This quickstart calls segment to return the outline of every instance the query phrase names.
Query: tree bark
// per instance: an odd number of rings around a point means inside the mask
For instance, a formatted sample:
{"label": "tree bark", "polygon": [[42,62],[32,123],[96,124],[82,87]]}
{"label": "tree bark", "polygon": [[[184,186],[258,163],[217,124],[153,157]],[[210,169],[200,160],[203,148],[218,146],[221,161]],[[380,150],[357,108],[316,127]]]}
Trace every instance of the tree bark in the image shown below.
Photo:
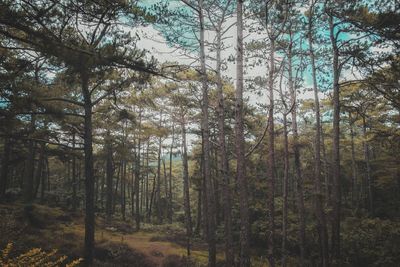
{"label": "tree bark", "polygon": [[267,172],[268,188],[268,194],[267,207],[268,212],[267,216],[268,220],[268,250],[267,252],[269,261],[272,267],[275,266],[274,258],[275,248],[274,240],[275,232],[275,207],[274,203],[275,189],[275,144],[274,121],[274,89],[275,67],[275,38],[271,36],[270,41],[270,57],[268,79],[269,104],[268,123],[268,136],[269,138],[268,147],[267,164],[268,168]]}
{"label": "tree bark", "polygon": [[106,153],[107,155],[106,164],[106,214],[107,222],[109,223],[111,222],[112,214],[113,191],[113,172],[114,174],[113,165],[112,144],[110,138],[110,133],[108,130],[107,134],[106,145]]}
{"label": "tree bark", "polygon": [[232,233],[232,211],[231,188],[229,176],[228,158],[226,152],[225,127],[225,109],[222,77],[221,70],[222,66],[221,51],[222,46],[221,33],[221,24],[217,33],[217,39],[216,62],[217,66],[216,70],[217,74],[217,86],[218,104],[217,108],[218,122],[218,137],[219,145],[218,149],[220,158],[218,167],[219,171],[219,176],[222,177],[224,209],[224,223],[225,255],[225,265],[229,267],[233,266],[234,262],[233,240]]}
{"label": "tree bark", "polygon": [[6,136],[4,139],[4,147],[2,161],[1,167],[0,182],[0,203],[4,201],[5,199],[5,194],[8,186],[9,162],[11,150],[11,142],[10,137]]}
{"label": "tree bark", "polygon": [[202,95],[202,115],[201,124],[203,133],[204,159],[204,165],[205,183],[206,187],[205,194],[207,201],[208,232],[207,239],[209,256],[208,259],[208,263],[209,267],[216,267],[216,251],[215,228],[215,202],[213,194],[214,193],[211,175],[210,160],[210,145],[209,114],[208,108],[209,104],[208,89],[208,81],[206,69],[205,42],[205,26],[203,10],[204,0],[199,0],[199,15],[200,37],[200,55],[201,73]]}
{"label": "tree bark", "polygon": [[[162,224],[163,220],[162,214],[161,199],[161,154],[162,142],[162,138],[160,135],[159,139],[157,165],[157,178],[156,201],[155,201],[157,208],[157,222],[158,224]],[[160,114],[159,127],[161,127],[162,121],[162,111],[160,111]]]}
{"label": "tree bark", "polygon": [[295,173],[295,183],[297,186],[296,192],[298,212],[299,216],[299,229],[300,251],[300,261],[299,265],[304,267],[304,263],[306,255],[306,246],[305,223],[305,209],[304,204],[303,183],[303,179],[301,171],[300,153],[297,120],[297,95],[293,80],[292,59],[292,32],[291,35],[291,42],[289,46],[288,55],[288,78],[289,88],[291,99],[292,105],[294,105],[291,112],[292,120],[293,142],[294,163]]}
{"label": "tree bark", "polygon": [[249,234],[250,236],[249,217],[248,190],[248,185],[246,177],[245,162],[245,153],[244,148],[245,144],[244,133],[243,95],[243,56],[244,52],[243,41],[243,0],[237,0],[237,65],[236,74],[237,78],[236,83],[235,119],[236,150],[237,162],[237,179],[240,199],[239,203],[240,215],[240,259],[239,266],[244,267],[249,267],[250,265]]}
{"label": "tree bark", "polygon": [[182,116],[181,121],[182,143],[182,147],[183,151],[182,155],[183,173],[184,206],[185,214],[185,220],[187,240],[187,255],[190,256],[191,252],[192,225],[191,212],[190,206],[189,183],[188,159],[187,150],[186,131],[185,120],[184,116]]}
{"label": "tree bark", "polygon": [[323,207],[324,203],[321,180],[321,134],[320,109],[317,82],[315,59],[315,56],[313,48],[313,32],[312,17],[313,11],[312,6],[310,9],[310,16],[308,34],[309,50],[311,62],[314,99],[316,125],[315,126],[315,150],[314,161],[315,159],[314,168],[314,181],[315,193],[314,191],[315,199],[315,209],[317,220],[319,236],[321,247],[321,266],[325,267],[329,265],[328,241],[328,237],[325,213]]}
{"label": "tree bark", "polygon": [[332,249],[333,257],[338,261],[340,261],[340,226],[341,220],[340,216],[341,202],[340,163],[340,108],[339,89],[340,91],[339,82],[340,71],[339,58],[339,51],[335,34],[335,25],[333,21],[333,17],[330,13],[328,16],[329,21],[330,35],[332,50],[332,54],[333,62],[332,60],[333,76],[333,124],[332,161],[333,196],[333,207],[332,238]]}
{"label": "tree bark", "polygon": [[95,223],[94,200],[94,178],[93,159],[92,136],[92,104],[91,97],[89,89],[89,74],[85,71],[81,71],[81,81],[82,91],[84,98],[84,109],[85,113],[84,130],[84,142],[85,164],[85,187],[86,199],[85,204],[86,208],[85,213],[85,248],[84,254],[85,264],[89,266],[93,264],[94,247]]}

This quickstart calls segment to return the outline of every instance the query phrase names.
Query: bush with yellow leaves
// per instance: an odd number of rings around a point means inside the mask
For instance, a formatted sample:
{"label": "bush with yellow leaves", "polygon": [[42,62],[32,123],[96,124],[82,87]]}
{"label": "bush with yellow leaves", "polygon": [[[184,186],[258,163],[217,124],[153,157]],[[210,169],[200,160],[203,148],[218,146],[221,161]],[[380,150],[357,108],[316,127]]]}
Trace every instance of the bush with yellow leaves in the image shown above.
{"label": "bush with yellow leaves", "polygon": [[75,260],[70,263],[66,263],[67,258],[66,256],[58,257],[56,256],[57,250],[54,250],[50,252],[43,251],[42,249],[36,248],[32,249],[27,252],[15,257],[10,257],[10,253],[13,247],[12,243],[9,243],[6,248],[1,251],[0,260],[0,266],[9,267],[22,267],[26,266],[33,267],[48,267],[52,266],[57,267],[71,267],[78,266],[82,260],[82,259]]}

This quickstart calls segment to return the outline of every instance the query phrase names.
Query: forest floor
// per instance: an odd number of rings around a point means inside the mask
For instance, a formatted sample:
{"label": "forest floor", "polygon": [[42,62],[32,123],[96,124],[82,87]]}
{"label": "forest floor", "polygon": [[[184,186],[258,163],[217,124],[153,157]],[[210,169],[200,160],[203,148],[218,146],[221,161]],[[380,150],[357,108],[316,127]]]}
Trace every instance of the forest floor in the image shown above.
{"label": "forest floor", "polygon": [[[186,250],[185,245],[186,241],[183,229],[179,226],[174,224],[157,226],[144,224],[141,231],[135,231],[133,221],[124,221],[116,219],[108,225],[102,217],[96,217],[96,236],[95,261],[97,266],[131,266],[136,267],[177,266],[186,266]],[[61,255],[66,255],[70,260],[80,258],[83,251],[84,229],[84,216],[80,213],[67,212],[59,208],[55,208],[37,204],[29,205],[15,204],[0,205],[0,250],[5,247],[7,243],[13,242],[14,252],[17,255],[33,248],[40,248],[47,251],[57,249]],[[193,246],[191,266],[202,266],[207,264],[207,253],[206,246],[199,241],[194,241]]]}

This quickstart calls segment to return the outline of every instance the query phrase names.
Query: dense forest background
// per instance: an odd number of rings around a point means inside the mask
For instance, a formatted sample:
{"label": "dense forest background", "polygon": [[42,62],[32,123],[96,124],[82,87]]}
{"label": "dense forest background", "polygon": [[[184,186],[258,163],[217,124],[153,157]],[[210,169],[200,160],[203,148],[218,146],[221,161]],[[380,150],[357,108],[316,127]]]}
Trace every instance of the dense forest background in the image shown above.
{"label": "dense forest background", "polygon": [[[1,266],[305,266],[399,266],[400,256],[400,6],[396,0],[307,0],[178,0],[174,1],[116,0],[0,0],[0,234]],[[161,47],[168,49],[168,55],[155,49]]]}

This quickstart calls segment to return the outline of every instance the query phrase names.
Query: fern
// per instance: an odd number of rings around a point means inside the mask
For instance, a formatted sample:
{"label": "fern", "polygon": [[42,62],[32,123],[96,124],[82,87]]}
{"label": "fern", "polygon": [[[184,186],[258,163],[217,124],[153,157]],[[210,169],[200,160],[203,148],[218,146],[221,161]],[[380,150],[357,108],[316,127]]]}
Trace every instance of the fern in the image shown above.
{"label": "fern", "polygon": [[18,256],[14,257],[9,257],[13,247],[12,243],[8,243],[8,245],[1,251],[0,262],[0,266],[9,267],[29,266],[36,267],[62,267],[72,267],[77,266],[81,263],[82,259],[75,260],[70,263],[66,263],[67,257],[63,256],[60,257],[56,256],[57,250],[53,250],[49,252],[44,251],[39,248],[35,248],[28,251]]}

